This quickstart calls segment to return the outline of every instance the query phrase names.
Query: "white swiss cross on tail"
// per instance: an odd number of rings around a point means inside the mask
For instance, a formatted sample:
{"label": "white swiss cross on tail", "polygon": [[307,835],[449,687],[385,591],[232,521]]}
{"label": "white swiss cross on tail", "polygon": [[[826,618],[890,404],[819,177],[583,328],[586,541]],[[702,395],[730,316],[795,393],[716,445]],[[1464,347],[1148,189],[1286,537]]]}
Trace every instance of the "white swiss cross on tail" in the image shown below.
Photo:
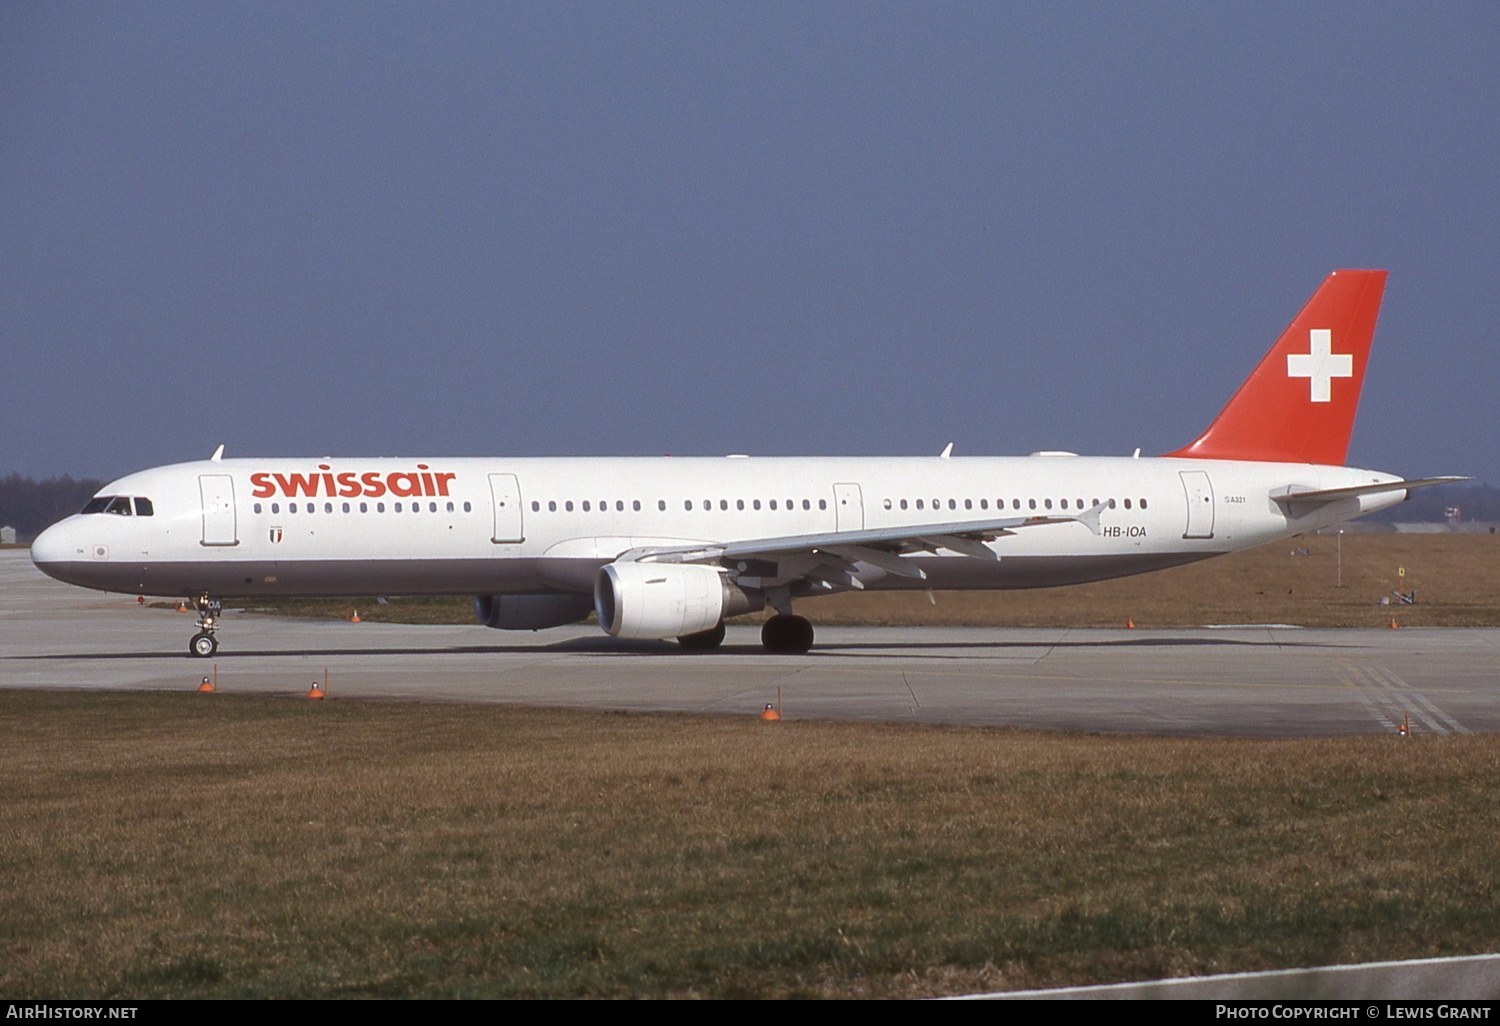
{"label": "white swiss cross on tail", "polygon": [[1181,458],[1339,465],[1345,460],[1387,273],[1379,270],[1343,269],[1330,274],[1284,331],[1208,429],[1191,444],[1168,455]]}
{"label": "white swiss cross on tail", "polygon": [[1287,377],[1304,377],[1310,379],[1311,401],[1322,403],[1331,402],[1331,378],[1336,377],[1347,378],[1353,376],[1353,357],[1349,354],[1332,354],[1331,349],[1331,329],[1310,329],[1310,354],[1288,354],[1287,359]]}

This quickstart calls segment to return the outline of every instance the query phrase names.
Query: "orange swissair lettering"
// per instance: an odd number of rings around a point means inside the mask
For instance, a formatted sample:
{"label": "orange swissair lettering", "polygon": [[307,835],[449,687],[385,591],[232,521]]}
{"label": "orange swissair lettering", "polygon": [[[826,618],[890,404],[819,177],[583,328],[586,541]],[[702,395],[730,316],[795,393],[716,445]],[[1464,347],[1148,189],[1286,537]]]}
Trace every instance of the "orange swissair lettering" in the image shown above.
{"label": "orange swissair lettering", "polygon": [[257,472],[250,475],[254,498],[316,496],[377,498],[388,494],[400,497],[414,496],[449,497],[449,484],[456,479],[456,473],[432,472],[428,464],[417,464],[415,471],[394,471],[383,474],[378,471],[333,473],[330,464],[318,464],[316,473],[293,473]]}

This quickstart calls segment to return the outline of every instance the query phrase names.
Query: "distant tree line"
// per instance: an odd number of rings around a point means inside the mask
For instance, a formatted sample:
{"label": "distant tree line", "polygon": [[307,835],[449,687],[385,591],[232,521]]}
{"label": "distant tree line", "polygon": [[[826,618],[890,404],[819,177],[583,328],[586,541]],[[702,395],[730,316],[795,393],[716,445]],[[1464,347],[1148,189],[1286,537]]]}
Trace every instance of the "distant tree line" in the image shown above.
{"label": "distant tree line", "polygon": [[48,526],[67,516],[77,512],[105,483],[91,479],[76,480],[67,475],[38,482],[13,473],[0,479],[0,526],[11,526],[16,529],[18,541],[28,542]]}

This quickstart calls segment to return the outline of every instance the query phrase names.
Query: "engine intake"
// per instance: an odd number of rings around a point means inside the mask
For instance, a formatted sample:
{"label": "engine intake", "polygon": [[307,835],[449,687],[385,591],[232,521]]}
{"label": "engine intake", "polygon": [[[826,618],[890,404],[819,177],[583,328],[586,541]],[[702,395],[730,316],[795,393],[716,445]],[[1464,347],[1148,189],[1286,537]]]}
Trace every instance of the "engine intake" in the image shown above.
{"label": "engine intake", "polygon": [[594,605],[601,627],[613,636],[641,639],[661,639],[686,636],[714,628],[723,618],[763,608],[764,598],[735,586],[720,570],[706,565],[633,562],[616,562],[602,567],[596,579]]}

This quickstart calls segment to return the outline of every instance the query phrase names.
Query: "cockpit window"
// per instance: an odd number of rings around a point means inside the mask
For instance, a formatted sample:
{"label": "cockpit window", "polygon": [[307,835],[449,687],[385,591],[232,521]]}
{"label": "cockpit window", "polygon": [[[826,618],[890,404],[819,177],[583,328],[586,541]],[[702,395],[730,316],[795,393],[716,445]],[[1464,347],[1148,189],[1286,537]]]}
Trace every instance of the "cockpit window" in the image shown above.
{"label": "cockpit window", "polygon": [[[98,496],[89,500],[79,514],[111,513],[122,516],[132,516],[132,498],[125,496]],[[152,516],[155,512],[150,498],[134,497],[134,516]]]}

